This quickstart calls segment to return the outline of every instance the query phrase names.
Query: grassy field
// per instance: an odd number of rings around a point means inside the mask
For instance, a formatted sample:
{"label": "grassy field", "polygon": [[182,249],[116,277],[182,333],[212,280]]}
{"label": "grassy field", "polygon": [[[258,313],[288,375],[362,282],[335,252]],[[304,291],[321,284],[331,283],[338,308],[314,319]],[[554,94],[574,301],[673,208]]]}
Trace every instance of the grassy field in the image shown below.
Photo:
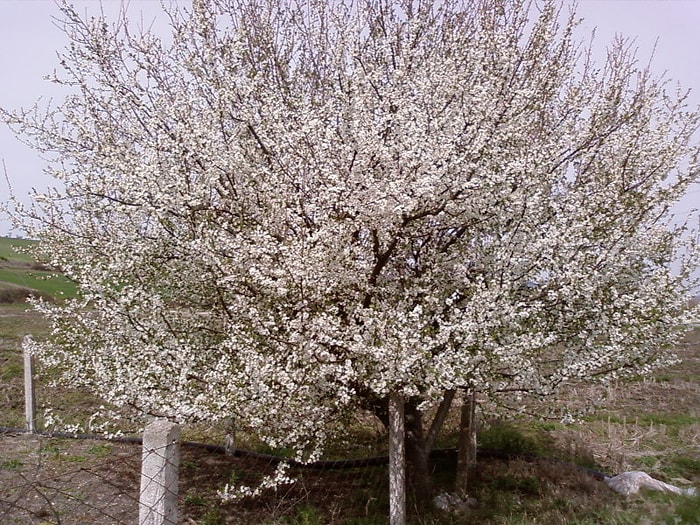
{"label": "grassy field", "polygon": [[[411,510],[412,525],[484,524],[488,525],[557,524],[693,524],[700,525],[700,499],[651,492],[625,498],[576,468],[580,464],[611,474],[637,469],[680,487],[700,486],[700,328],[696,328],[677,351],[682,362],[647,379],[605,386],[579,386],[566,392],[569,402],[596,406],[582,421],[571,425],[525,418],[482,421],[479,446],[564,460],[559,462],[518,459],[508,461],[482,458],[472,483],[473,507],[458,515]],[[388,523],[387,469],[383,467],[323,472],[294,472],[299,481],[290,488],[239,504],[222,504],[215,494],[226,482],[254,480],[271,467],[265,464],[188,448],[183,452],[180,497],[184,523],[211,525],[230,523],[276,525],[375,525]],[[115,484],[138,487],[138,446],[62,439],[41,442],[41,467],[70,479],[77,471],[90,489],[83,497],[89,501],[98,501],[114,491]],[[29,333],[39,339],[48,336],[47,322],[20,302],[0,304],[0,427],[23,427],[23,404],[21,339]],[[0,239],[0,288],[22,287],[47,294],[62,292],[64,296],[75,292],[68,282],[32,267],[31,258],[14,250],[14,245],[26,246],[29,241]],[[68,424],[83,422],[101,403],[91,392],[49,385],[51,378],[38,374],[39,427],[43,426],[42,411],[51,409]],[[11,495],[15,479],[26,479],[38,468],[29,458],[37,455],[27,437],[0,435],[0,503]],[[351,430],[342,442],[333,445],[333,455],[342,458],[344,450],[354,457],[363,449],[367,456],[386,453],[386,436],[380,426],[366,423]],[[455,458],[449,455],[434,461],[435,490],[449,489],[455,472]],[[184,429],[184,438],[220,444],[224,430],[215,426],[202,425]],[[129,469],[101,475],[108,483],[88,477],[87,463],[122,464],[128,459]],[[240,447],[267,452],[258,442],[240,439]],[[455,436],[448,430],[441,440],[441,446],[455,446]],[[123,509],[126,522],[135,521],[132,506]],[[66,510],[65,523],[89,522],[72,520]],[[12,519],[12,523],[34,523],[30,520]]]}
{"label": "grassy field", "polygon": [[31,247],[34,241],[4,237],[0,237],[0,303],[21,303],[30,295],[37,295],[57,299],[74,296],[76,292],[76,286],[63,276],[59,275],[33,260],[30,254],[25,251]]}

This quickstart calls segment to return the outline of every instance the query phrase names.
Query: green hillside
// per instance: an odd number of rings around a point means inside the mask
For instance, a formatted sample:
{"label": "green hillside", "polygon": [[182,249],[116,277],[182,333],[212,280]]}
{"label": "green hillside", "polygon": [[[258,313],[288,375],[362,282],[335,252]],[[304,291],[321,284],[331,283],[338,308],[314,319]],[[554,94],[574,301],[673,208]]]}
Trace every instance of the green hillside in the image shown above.
{"label": "green hillside", "polygon": [[4,237],[0,237],[0,263],[5,262],[32,262],[32,258],[28,254],[17,251],[30,246],[36,242],[31,240]]}
{"label": "green hillside", "polygon": [[50,271],[35,262],[30,255],[22,251],[36,242],[31,240],[0,237],[0,303],[24,302],[29,295],[40,295],[44,297],[56,299],[74,296],[76,292],[76,286],[63,276]]}

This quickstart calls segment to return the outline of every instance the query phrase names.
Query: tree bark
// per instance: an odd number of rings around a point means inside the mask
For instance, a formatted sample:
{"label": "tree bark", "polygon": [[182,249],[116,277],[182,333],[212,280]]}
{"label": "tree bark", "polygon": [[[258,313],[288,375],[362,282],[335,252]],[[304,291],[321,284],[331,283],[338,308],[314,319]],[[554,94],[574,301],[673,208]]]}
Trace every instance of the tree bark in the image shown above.
{"label": "tree bark", "polygon": [[[431,491],[430,454],[449,410],[455,394],[455,390],[447,390],[432,422],[430,429],[426,434],[424,430],[422,413],[418,409],[419,399],[406,400],[404,408],[405,418],[405,450],[407,466],[408,485],[415,500],[420,506],[429,501]],[[366,396],[364,407],[372,411],[385,426],[389,430],[389,399]]]}
{"label": "tree bark", "polygon": [[426,443],[425,445],[429,452],[433,450],[439,434],[443,426],[452,404],[456,391],[455,389],[445,390],[445,391],[441,402],[434,417],[426,437]]}
{"label": "tree bark", "polygon": [[404,400],[400,394],[392,394],[388,401],[390,443],[389,452],[390,501],[390,525],[406,525],[406,484],[405,431]]}
{"label": "tree bark", "polygon": [[408,466],[408,484],[417,503],[421,505],[430,499],[431,485],[429,462],[430,451],[427,446],[423,426],[422,414],[418,409],[416,400],[407,401],[405,408],[406,454]]}
{"label": "tree bark", "polygon": [[457,470],[455,484],[455,492],[462,496],[466,496],[468,489],[470,473],[474,471],[476,464],[477,441],[475,412],[476,408],[476,394],[474,390],[468,390],[464,389],[463,401],[461,409],[458,448]]}

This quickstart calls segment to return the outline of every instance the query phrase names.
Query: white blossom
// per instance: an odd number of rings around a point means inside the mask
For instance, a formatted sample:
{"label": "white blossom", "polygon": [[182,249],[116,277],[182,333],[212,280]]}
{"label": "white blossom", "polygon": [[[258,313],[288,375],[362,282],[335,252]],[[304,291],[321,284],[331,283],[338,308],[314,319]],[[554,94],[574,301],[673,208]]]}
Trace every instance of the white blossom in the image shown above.
{"label": "white blossom", "polygon": [[[295,448],[300,459],[318,458],[323,444],[359,408],[397,391],[426,405],[454,387],[475,388],[493,400],[527,391],[550,396],[568,380],[601,380],[652,371],[672,359],[672,349],[682,333],[690,275],[698,251],[688,251],[668,211],[698,173],[698,148],[691,140],[700,120],[678,93],[640,67],[625,41],[612,44],[607,62],[596,67],[572,36],[576,18],[547,1],[536,14],[517,2],[312,2],[199,0],[190,13],[172,8],[172,40],[98,20],[86,22],[69,6],[62,7],[70,40],[57,81],[75,93],[53,108],[2,114],[19,134],[53,159],[50,169],[65,189],[37,196],[34,209],[17,210],[31,234],[42,240],[38,253],[79,285],[80,297],[63,303],[35,303],[54,322],[51,340],[34,344],[46,364],[62,371],[66,381],[93,389],[111,404],[182,421],[236,419],[237,427],[258,434],[272,446]],[[674,273],[670,263],[686,253],[683,266]]]}

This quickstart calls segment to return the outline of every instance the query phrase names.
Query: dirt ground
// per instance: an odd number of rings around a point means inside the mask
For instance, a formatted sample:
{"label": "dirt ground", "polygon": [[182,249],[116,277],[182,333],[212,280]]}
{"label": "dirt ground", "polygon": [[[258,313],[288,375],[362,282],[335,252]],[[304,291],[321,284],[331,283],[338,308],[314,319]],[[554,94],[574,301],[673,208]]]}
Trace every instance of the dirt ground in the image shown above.
{"label": "dirt ground", "polygon": [[28,435],[0,434],[0,522],[7,524],[27,524],[92,523],[96,524],[137,523],[138,515],[139,478],[141,450],[133,445],[76,440],[51,439]]}

